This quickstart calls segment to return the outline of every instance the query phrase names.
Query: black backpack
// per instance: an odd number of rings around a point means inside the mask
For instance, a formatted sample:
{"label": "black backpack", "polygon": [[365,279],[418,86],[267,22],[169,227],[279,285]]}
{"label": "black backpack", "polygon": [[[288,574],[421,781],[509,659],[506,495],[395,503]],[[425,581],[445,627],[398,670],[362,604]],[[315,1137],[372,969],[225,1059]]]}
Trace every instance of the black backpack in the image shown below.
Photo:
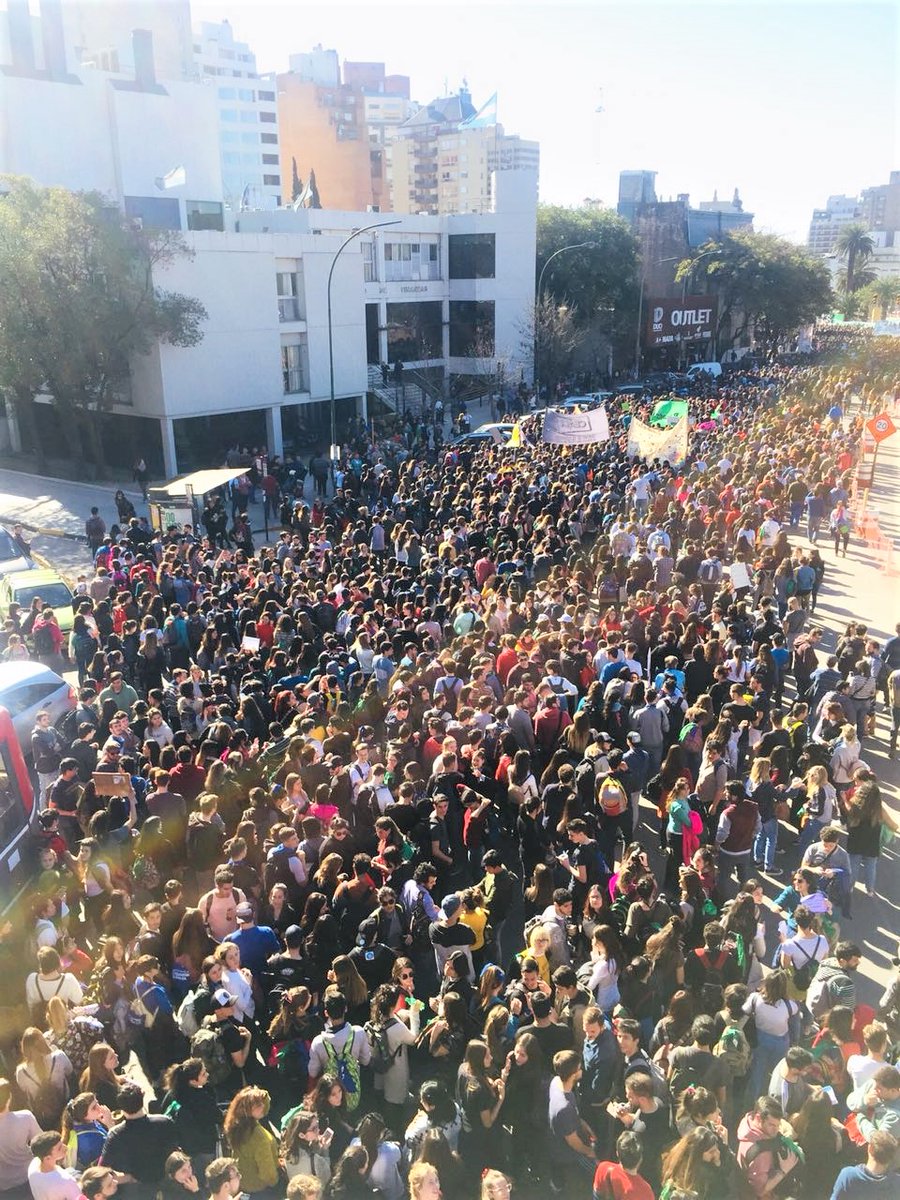
{"label": "black backpack", "polygon": [[52,635],[47,624],[43,624],[33,631],[33,635],[34,651],[36,655],[43,656],[54,655],[54,643]]}
{"label": "black backpack", "polygon": [[417,898],[412,911],[409,928],[412,941],[410,949],[416,953],[421,953],[431,948],[431,942],[429,932],[431,923],[425,909],[421,892]]}

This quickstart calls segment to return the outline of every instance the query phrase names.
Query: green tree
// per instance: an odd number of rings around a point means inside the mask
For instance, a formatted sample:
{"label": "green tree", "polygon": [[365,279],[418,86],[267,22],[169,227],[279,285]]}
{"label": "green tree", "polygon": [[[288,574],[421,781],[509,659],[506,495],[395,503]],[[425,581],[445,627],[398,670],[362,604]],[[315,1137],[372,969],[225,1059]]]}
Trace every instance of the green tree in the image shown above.
{"label": "green tree", "polygon": [[694,281],[705,276],[719,298],[716,346],[719,355],[752,327],[757,344],[766,352],[772,352],[780,340],[792,333],[798,326],[810,323],[830,309],[834,301],[827,266],[794,244],[774,235],[745,230],[739,230],[701,246],[695,255],[679,263],[675,277],[679,282],[691,274]]}
{"label": "green tree", "polygon": [[861,272],[875,250],[874,240],[864,224],[854,222],[842,227],[835,244],[835,249],[839,258],[847,260],[845,292],[851,294],[870,281],[871,277],[862,279]]}
{"label": "green tree", "polygon": [[868,310],[880,312],[880,320],[887,320],[890,312],[894,307],[900,297],[900,277],[885,277],[874,281],[862,290],[862,298]]}
{"label": "green tree", "polygon": [[564,305],[577,326],[589,326],[600,313],[607,324],[612,313],[612,330],[616,332],[632,329],[636,315],[640,283],[639,244],[627,223],[613,211],[545,205],[538,205],[537,221],[536,280],[552,254],[566,246],[587,242],[593,245],[558,255],[545,271],[542,292],[558,305]]}
{"label": "green tree", "polygon": [[560,381],[571,371],[575,354],[586,336],[585,328],[579,324],[573,308],[564,304],[558,304],[544,291],[520,329],[522,346],[526,353],[533,353],[535,366],[535,382],[540,392],[553,392]]}
{"label": "green tree", "polygon": [[42,187],[23,177],[5,177],[0,205],[0,388],[8,392],[41,461],[44,457],[34,423],[33,400],[41,392],[50,396],[66,442],[74,456],[102,464],[103,454],[97,414],[109,411],[130,383],[130,363],[160,342],[187,348],[200,342],[206,311],[197,299],[158,288],[154,274],[192,254],[179,232],[141,229],[97,194]]}

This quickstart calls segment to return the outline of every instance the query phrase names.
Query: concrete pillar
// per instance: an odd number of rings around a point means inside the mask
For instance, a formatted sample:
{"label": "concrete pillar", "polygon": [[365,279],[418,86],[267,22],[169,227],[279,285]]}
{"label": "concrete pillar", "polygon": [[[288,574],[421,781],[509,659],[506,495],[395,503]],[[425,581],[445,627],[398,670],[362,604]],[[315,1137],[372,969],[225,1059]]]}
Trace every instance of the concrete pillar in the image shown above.
{"label": "concrete pillar", "polygon": [[[388,360],[387,307],[387,301],[378,301],[378,321],[379,331],[378,335],[379,343],[379,354],[380,362],[387,364]],[[383,258],[382,260],[382,270],[383,268]],[[379,278],[384,278],[382,274]]]}
{"label": "concrete pillar", "polygon": [[360,398],[360,414],[364,422],[368,425],[368,418],[367,397],[368,393],[364,392]]}
{"label": "concrete pillar", "polygon": [[276,456],[282,459],[284,455],[282,425],[282,415],[280,406],[271,406],[266,411],[266,439],[269,459]]}
{"label": "concrete pillar", "polygon": [[164,466],[164,473],[167,481],[178,475],[177,457],[174,433],[174,419],[163,417],[160,421],[162,446]]}

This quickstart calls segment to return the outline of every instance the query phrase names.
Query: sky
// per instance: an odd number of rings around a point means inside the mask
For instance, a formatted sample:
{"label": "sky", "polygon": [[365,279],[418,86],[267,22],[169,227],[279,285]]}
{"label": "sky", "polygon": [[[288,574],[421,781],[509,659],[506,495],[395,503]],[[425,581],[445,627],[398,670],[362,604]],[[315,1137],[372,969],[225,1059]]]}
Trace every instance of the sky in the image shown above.
{"label": "sky", "polygon": [[192,0],[193,21],[229,19],[236,37],[251,43],[261,71],[287,69],[287,55],[319,45],[337,50],[341,60],[385,61],[388,72],[411,76],[411,97],[422,104],[467,82],[477,107],[497,91],[499,119],[506,131],[541,142],[541,200],[575,206],[588,196],[615,207],[620,169],[655,169],[660,200],[687,192],[693,201],[730,198],[736,186],[757,227],[804,242],[813,207],[823,207],[829,194],[857,195],[863,188],[887,182],[890,170],[900,168],[900,5],[862,0],[785,0],[776,4],[753,0],[642,0],[533,4],[475,0],[412,0],[399,3],[292,0]]}

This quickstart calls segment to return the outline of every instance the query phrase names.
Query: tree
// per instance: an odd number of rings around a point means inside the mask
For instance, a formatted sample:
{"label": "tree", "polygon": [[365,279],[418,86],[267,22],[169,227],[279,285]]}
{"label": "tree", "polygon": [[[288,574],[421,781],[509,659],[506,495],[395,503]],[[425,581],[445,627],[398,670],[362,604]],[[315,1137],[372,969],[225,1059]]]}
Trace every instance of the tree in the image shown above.
{"label": "tree", "polygon": [[569,306],[557,303],[545,293],[536,303],[520,329],[522,349],[526,354],[533,353],[535,365],[535,383],[540,390],[552,393],[558,384],[571,370],[574,355],[585,335],[584,330],[578,324],[574,310]]}
{"label": "tree", "polygon": [[563,247],[585,242],[597,243],[582,249],[567,251],[554,259],[544,274],[542,291],[558,305],[564,305],[577,326],[590,325],[601,312],[605,321],[613,314],[613,333],[634,329],[640,284],[639,243],[626,222],[611,210],[538,205],[537,221],[536,282],[551,255]]}
{"label": "tree", "polygon": [[49,394],[65,438],[75,457],[86,457],[99,466],[104,460],[97,413],[110,411],[122,389],[130,383],[130,362],[160,342],[187,348],[200,342],[206,311],[197,299],[158,288],[155,273],[192,254],[179,232],[140,229],[96,193],[75,194],[60,188],[43,188],[23,177],[4,177],[5,194],[0,204],[0,388],[8,390],[41,459],[40,439],[36,437],[32,406],[35,395]]}
{"label": "tree", "polygon": [[308,185],[310,190],[310,194],[307,206],[312,209],[321,209],[322,205],[316,180],[315,171],[311,167],[308,181]]}
{"label": "tree", "polygon": [[874,240],[864,224],[854,222],[843,227],[840,232],[836,241],[835,248],[839,258],[847,260],[846,277],[846,291],[850,295],[872,279],[861,279],[859,270],[871,257],[875,248]]}
{"label": "tree", "polygon": [[299,175],[296,157],[292,157],[292,184],[291,199],[294,204],[302,195],[304,190],[302,181]]}
{"label": "tree", "polygon": [[900,278],[893,276],[875,280],[863,289],[861,297],[869,311],[880,311],[881,320],[887,320],[890,312],[894,307],[900,297]]}
{"label": "tree", "polygon": [[739,339],[752,326],[756,341],[765,352],[772,352],[778,343],[799,326],[810,323],[830,309],[834,301],[827,267],[798,246],[774,235],[741,229],[704,244],[693,257],[683,260],[676,271],[676,281],[705,276],[719,298],[716,345],[719,353]]}

